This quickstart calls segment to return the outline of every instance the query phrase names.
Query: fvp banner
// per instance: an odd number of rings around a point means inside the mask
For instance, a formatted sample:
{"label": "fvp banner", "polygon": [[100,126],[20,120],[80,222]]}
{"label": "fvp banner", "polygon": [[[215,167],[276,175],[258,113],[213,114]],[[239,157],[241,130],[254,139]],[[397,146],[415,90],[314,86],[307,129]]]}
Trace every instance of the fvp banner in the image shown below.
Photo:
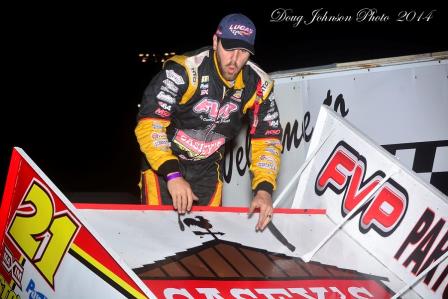
{"label": "fvp banner", "polygon": [[[384,149],[380,147],[337,114],[323,106],[321,109],[307,159],[309,163],[301,175],[294,201],[294,206],[304,208],[325,208],[328,216],[335,224],[345,223],[342,227],[343,231],[335,234],[345,233],[349,235],[389,269],[408,284],[412,284],[419,274],[424,275],[413,288],[422,298],[446,298],[448,294],[448,259],[446,258],[448,250],[448,202],[447,197],[406,168],[394,157]],[[430,268],[437,262],[441,262],[436,267]],[[427,270],[432,269],[426,275],[422,274]],[[320,244],[325,248],[326,244]]]}

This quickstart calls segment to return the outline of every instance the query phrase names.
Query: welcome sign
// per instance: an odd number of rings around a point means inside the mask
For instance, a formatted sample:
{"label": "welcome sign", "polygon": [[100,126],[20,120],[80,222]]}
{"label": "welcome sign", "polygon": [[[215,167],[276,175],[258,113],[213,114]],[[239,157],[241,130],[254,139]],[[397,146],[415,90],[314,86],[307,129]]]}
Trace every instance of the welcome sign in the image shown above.
{"label": "welcome sign", "polygon": [[[275,80],[274,94],[279,110],[281,124],[284,130],[282,138],[283,150],[277,189],[274,193],[274,198],[279,196],[305,159],[317,125],[317,119],[321,105],[327,106],[359,129],[376,143],[382,146],[400,159],[405,167],[419,174],[421,178],[442,190],[448,195],[448,119],[445,114],[448,109],[448,65],[447,52],[362,61],[310,68],[277,72],[269,75]],[[243,132],[237,138],[235,148],[228,144],[226,149],[227,153],[223,172],[224,180],[223,201],[226,206],[248,206],[251,194],[249,171],[250,155],[249,133]],[[286,200],[281,201],[280,207],[291,207],[295,189],[289,192]]]}

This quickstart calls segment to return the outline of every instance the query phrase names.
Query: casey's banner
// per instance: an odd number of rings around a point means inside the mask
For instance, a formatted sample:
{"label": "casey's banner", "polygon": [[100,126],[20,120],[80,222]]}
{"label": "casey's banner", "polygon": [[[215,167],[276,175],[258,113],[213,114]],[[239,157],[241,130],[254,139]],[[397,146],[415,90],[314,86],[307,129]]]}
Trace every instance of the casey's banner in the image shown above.
{"label": "casey's banner", "polygon": [[76,209],[20,148],[14,148],[0,211],[0,290],[1,298],[41,298],[156,298],[145,285],[103,243],[98,240],[96,235],[76,213]]}
{"label": "casey's banner", "polygon": [[[414,290],[423,298],[448,298],[448,261],[446,257],[448,250],[448,226],[447,222],[448,208],[447,197],[430,185],[424,182],[412,172],[403,167],[398,160],[354,128],[346,121],[326,107],[322,106],[307,159],[309,163],[301,175],[293,205],[297,208],[326,208],[328,216],[336,224],[393,272],[405,281],[410,287],[415,283]],[[337,235],[337,230],[333,230],[334,235],[329,234],[327,238],[322,240],[309,254],[303,256],[309,258],[316,252],[327,246],[326,241]],[[416,279],[422,274],[421,280]]]}
{"label": "casey's banner", "polygon": [[345,235],[337,235],[332,243],[342,255],[334,255],[335,249],[320,252],[313,261],[306,262],[299,257],[312,249],[333,225],[324,210],[316,209],[302,210],[276,209],[272,224],[262,232],[256,232],[255,227],[258,216],[249,217],[247,208],[220,208],[194,207],[191,213],[180,216],[169,206],[154,208],[147,206],[79,204],[79,211],[120,255],[139,277],[158,298],[192,299],[253,298],[269,299],[278,298],[389,298],[405,284],[358,244]]}

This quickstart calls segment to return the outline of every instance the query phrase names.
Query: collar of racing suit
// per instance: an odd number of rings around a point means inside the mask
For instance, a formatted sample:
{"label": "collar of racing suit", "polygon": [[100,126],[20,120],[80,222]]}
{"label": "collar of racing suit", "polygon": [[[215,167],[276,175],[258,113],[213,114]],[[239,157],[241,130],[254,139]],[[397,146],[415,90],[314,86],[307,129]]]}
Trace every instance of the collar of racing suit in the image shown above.
{"label": "collar of racing suit", "polygon": [[217,74],[220,79],[224,84],[227,88],[242,89],[246,86],[245,85],[243,79],[243,67],[238,74],[233,85],[227,80],[223,77],[220,71],[217,60],[216,51],[213,50],[213,55],[214,67]]}

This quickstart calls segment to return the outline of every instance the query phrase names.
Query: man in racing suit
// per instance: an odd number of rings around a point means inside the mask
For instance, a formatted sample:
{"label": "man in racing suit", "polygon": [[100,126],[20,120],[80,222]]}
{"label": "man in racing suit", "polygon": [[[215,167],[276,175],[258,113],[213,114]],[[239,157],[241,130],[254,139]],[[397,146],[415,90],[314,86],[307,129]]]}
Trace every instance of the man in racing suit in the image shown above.
{"label": "man in racing suit", "polygon": [[143,202],[150,205],[172,204],[181,214],[190,211],[192,204],[215,206],[221,206],[222,178],[222,167],[225,143],[235,137],[241,129],[243,116],[249,116],[251,140],[251,158],[252,188],[255,194],[250,206],[250,212],[259,207],[260,214],[256,229],[262,231],[272,218],[272,193],[276,186],[276,179],[280,164],[282,130],[273,93],[273,82],[268,75],[255,64],[249,60],[250,54],[254,54],[255,26],[245,15],[233,14],[223,18],[213,38],[213,46],[173,57],[164,64],[163,68],[152,80],[145,91],[138,115],[138,123],[135,131],[140,148],[145,158],[140,185]]}

